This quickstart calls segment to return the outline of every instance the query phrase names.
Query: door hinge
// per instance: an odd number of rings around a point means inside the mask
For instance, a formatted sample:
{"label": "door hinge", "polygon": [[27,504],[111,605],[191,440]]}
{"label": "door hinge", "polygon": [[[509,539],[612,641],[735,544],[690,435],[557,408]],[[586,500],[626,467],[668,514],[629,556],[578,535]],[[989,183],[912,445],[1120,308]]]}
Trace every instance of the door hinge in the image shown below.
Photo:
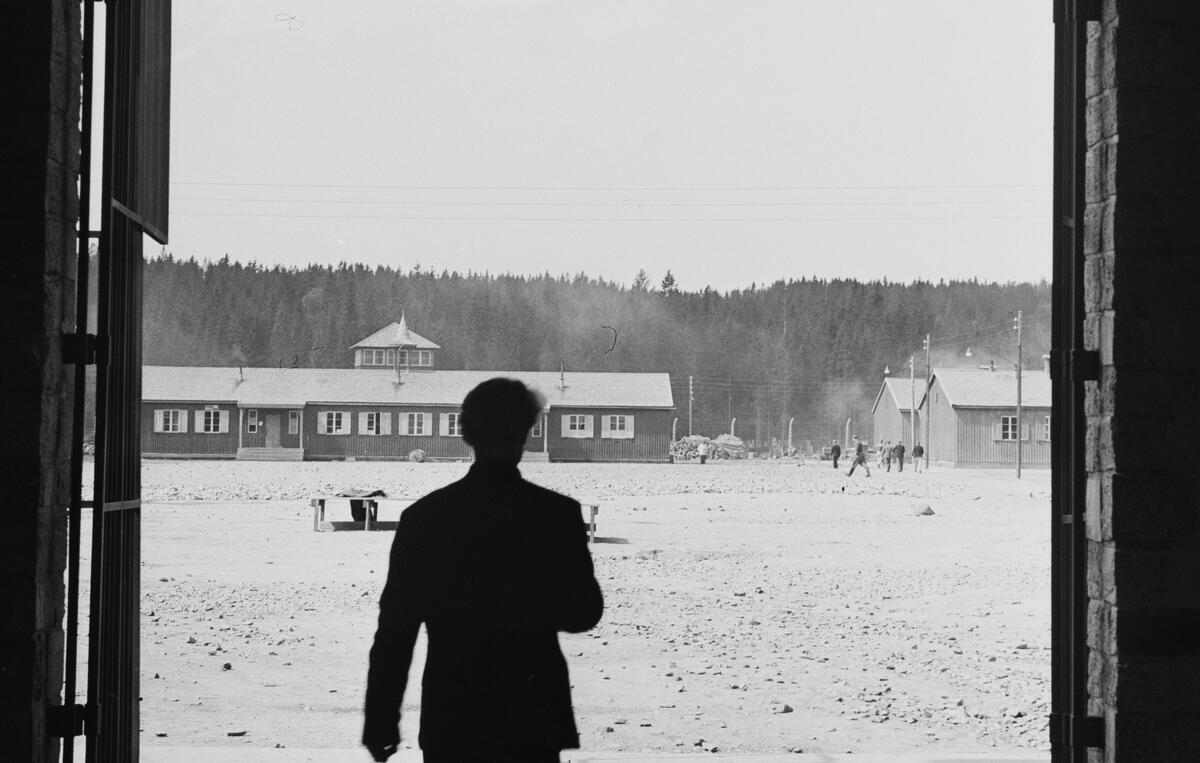
{"label": "door hinge", "polygon": [[107,345],[106,338],[91,334],[72,333],[62,335],[62,355],[64,363],[75,365],[94,365],[106,363],[107,355]]}
{"label": "door hinge", "polygon": [[94,725],[95,719],[94,705],[71,704],[47,707],[46,717],[47,729],[51,736],[63,738],[71,738],[85,734],[85,727],[89,728]]}
{"label": "door hinge", "polygon": [[1100,360],[1099,351],[1074,349],[1075,350],[1051,350],[1051,368],[1055,379],[1069,382],[1098,381],[1100,377]]}

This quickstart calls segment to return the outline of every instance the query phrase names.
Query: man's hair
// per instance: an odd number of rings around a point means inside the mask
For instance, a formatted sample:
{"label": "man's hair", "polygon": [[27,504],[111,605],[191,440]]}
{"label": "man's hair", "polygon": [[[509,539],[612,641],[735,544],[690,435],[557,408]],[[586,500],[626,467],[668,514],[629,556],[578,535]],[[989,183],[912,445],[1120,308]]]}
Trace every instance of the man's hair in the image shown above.
{"label": "man's hair", "polygon": [[462,435],[465,441],[472,446],[490,443],[502,443],[525,439],[544,407],[544,397],[518,380],[498,377],[481,383],[468,393],[463,402],[461,412]]}

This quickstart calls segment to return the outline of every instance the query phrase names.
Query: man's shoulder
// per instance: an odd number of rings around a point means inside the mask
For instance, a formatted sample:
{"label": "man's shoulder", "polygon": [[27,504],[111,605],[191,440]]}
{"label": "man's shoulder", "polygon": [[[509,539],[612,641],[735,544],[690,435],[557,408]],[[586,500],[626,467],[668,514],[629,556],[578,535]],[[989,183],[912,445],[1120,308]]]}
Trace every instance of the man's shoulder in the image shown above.
{"label": "man's shoulder", "polygon": [[548,507],[569,508],[578,508],[580,504],[577,500],[561,493],[529,481],[522,478],[522,485],[529,498],[537,503]]}
{"label": "man's shoulder", "polygon": [[432,515],[436,515],[440,509],[449,504],[455,503],[458,496],[462,490],[462,481],[460,480],[427,493],[405,509],[401,517],[407,517],[410,522],[419,521]]}

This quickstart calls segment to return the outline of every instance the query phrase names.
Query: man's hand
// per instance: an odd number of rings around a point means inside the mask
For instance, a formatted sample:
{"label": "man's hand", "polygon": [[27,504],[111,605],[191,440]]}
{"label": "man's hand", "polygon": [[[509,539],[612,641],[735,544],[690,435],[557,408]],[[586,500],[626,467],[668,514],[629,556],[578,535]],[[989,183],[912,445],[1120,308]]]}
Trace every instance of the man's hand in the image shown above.
{"label": "man's hand", "polygon": [[397,745],[393,744],[388,746],[378,747],[368,747],[368,750],[372,756],[373,760],[382,763],[387,760],[392,755],[396,753],[397,749]]}

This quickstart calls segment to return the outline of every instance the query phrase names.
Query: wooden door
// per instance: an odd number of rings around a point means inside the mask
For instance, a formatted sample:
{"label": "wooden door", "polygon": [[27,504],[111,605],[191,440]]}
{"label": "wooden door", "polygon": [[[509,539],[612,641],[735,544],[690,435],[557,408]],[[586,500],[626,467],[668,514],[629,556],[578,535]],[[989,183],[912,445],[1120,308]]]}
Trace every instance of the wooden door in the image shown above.
{"label": "wooden door", "polygon": [[267,414],[265,417],[265,426],[266,430],[265,437],[265,447],[270,448],[281,448],[281,415],[277,413],[273,414]]}

